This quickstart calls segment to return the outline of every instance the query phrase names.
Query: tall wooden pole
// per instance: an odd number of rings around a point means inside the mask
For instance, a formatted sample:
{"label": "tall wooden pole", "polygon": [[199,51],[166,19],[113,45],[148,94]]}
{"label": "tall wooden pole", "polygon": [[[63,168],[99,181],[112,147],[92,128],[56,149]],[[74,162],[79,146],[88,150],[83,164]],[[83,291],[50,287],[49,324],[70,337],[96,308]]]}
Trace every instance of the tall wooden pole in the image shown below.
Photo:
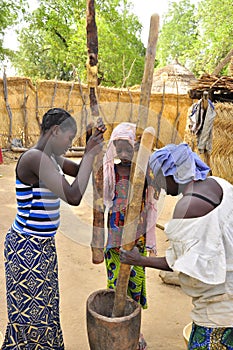
{"label": "tall wooden pole", "polygon": [[24,100],[23,104],[24,116],[24,145],[27,149],[28,145],[29,138],[28,129],[28,122],[27,105],[28,96],[27,93],[27,87],[28,83],[26,80],[24,91]]}
{"label": "tall wooden pole", "polygon": [[[103,253],[104,241],[104,217],[103,194],[103,150],[95,158],[93,169],[93,227],[91,247],[92,249],[92,259],[93,263],[101,263],[104,259]],[[87,0],[86,30],[87,34],[87,45],[88,57],[86,67],[87,65],[87,76],[89,92],[91,114],[94,120],[99,116],[99,108],[97,99],[98,73],[98,38],[97,27],[95,19],[95,0]]]}
{"label": "tall wooden pole", "polygon": [[87,77],[89,90],[89,94],[90,102],[91,112],[93,116],[99,116],[99,111],[96,94],[96,90],[98,83],[98,38],[97,27],[95,19],[95,0],[87,0],[86,28],[87,36],[87,49],[88,53],[87,64],[86,63],[87,69]]}
{"label": "tall wooden pole", "polygon": [[[150,27],[143,78],[142,83],[139,109],[136,133],[137,140],[141,140],[139,151],[135,152],[130,175],[130,180],[131,186],[129,191],[128,200],[131,200],[127,210],[125,220],[123,232],[123,248],[130,251],[134,245],[138,220],[140,213],[146,170],[150,153],[153,145],[155,134],[154,130],[152,127],[145,129],[147,125],[149,105],[153,78],[154,66],[159,27],[159,16],[155,14],[151,16]],[[127,292],[130,270],[130,265],[125,264],[121,264],[117,282],[113,311],[112,316],[115,317],[123,317],[125,309]]]}
{"label": "tall wooden pole", "polygon": [[13,120],[12,111],[10,105],[9,106],[8,95],[7,77],[6,74],[6,69],[4,66],[3,77],[3,82],[4,98],[7,111],[9,118],[9,127],[8,140],[8,144],[9,150],[11,147],[12,136]]}

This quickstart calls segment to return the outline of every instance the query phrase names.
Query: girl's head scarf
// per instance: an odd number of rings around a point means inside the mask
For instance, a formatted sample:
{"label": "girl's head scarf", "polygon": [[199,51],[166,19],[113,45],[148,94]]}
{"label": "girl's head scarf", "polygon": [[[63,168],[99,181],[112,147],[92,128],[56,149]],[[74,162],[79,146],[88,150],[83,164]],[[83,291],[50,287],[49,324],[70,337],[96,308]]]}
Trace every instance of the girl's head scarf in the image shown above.
{"label": "girl's head scarf", "polygon": [[158,173],[160,169],[161,169],[164,176],[173,176],[175,182],[180,184],[184,184],[193,180],[204,180],[207,176],[210,169],[186,143],[182,143],[178,145],[170,144],[154,152],[151,156],[149,160],[149,165],[155,177]]}
{"label": "girl's head scarf", "polygon": [[131,123],[127,122],[123,122],[116,126],[111,135],[110,139],[108,143],[106,152],[104,156],[103,163],[104,185],[104,205],[108,208],[112,207],[112,202],[114,197],[115,185],[114,160],[117,155],[116,148],[113,141],[122,140],[127,140],[132,146],[134,148],[135,141],[136,135],[136,124]]}

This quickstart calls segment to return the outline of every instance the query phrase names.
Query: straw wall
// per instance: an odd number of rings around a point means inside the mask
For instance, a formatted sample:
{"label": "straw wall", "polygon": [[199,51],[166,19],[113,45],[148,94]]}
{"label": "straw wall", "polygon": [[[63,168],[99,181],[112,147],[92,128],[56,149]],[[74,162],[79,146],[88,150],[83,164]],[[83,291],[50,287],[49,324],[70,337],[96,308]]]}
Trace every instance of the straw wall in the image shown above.
{"label": "straw wall", "polygon": [[[39,126],[35,118],[35,100],[36,92],[34,87],[29,79],[23,78],[8,78],[6,84],[7,82],[6,90],[7,88],[6,94],[4,94],[3,79],[0,80],[0,146],[5,149],[9,144],[9,143],[13,138],[17,138],[22,140],[24,144],[27,142],[26,137],[29,137],[28,143],[30,143],[34,140],[34,136],[38,135]],[[9,110],[12,115],[12,134],[9,136],[10,122]],[[9,108],[7,110],[7,104]]]}
{"label": "straw wall", "polygon": [[233,104],[227,103],[216,103],[216,110],[217,114],[214,125],[214,129],[213,148],[211,156],[211,166],[213,173],[213,175],[220,176],[224,178],[233,184]]}
{"label": "straw wall", "polygon": [[[225,179],[233,184],[233,104],[229,103],[216,103],[215,106],[216,116],[214,122],[213,130],[213,134],[212,151],[210,155],[210,165],[213,175],[221,177]],[[184,140],[192,147],[194,151],[198,153],[196,138],[192,136],[188,129],[188,119],[187,124]],[[200,155],[203,160],[205,161],[204,155]]]}
{"label": "straw wall", "polygon": [[[91,119],[89,104],[88,90],[87,86],[72,82],[50,81],[38,81],[34,87],[29,78],[15,78],[7,78],[5,82],[7,86],[4,93],[3,80],[0,78],[0,147],[5,148],[10,148],[12,144],[12,139],[19,139],[24,147],[31,147],[36,141],[40,133],[40,129],[39,125],[43,115],[49,108],[56,107],[66,108],[75,118],[77,122],[79,132],[74,142],[74,146],[83,146],[85,142],[84,134],[86,125]],[[170,142],[178,143],[183,139],[185,130],[187,111],[193,101],[186,95],[167,94],[163,96],[159,93],[152,93],[150,101],[149,120],[148,125],[155,127],[159,140],[158,147]],[[105,137],[108,140],[113,126],[123,121],[137,122],[138,115],[139,111],[138,106],[140,102],[140,91],[132,91],[125,89],[121,90],[112,88],[98,87],[98,100],[100,108],[100,113],[108,127]],[[12,131],[10,134],[10,124],[9,109],[12,115]],[[157,130],[160,129],[159,136]]]}

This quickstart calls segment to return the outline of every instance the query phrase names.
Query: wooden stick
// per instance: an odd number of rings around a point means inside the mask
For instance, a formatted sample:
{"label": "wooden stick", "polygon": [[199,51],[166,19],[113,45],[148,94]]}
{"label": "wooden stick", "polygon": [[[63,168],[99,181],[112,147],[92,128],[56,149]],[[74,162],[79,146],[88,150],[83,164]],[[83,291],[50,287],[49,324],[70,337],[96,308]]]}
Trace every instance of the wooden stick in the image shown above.
{"label": "wooden stick", "polygon": [[[80,76],[79,78],[79,74],[77,77],[78,78],[79,86],[80,95],[82,100],[81,118],[81,131],[80,135],[82,135],[84,134],[84,130],[86,130],[87,122],[88,113],[86,105],[86,100],[83,91]],[[82,143],[82,140],[81,141]]]}
{"label": "wooden stick", "polygon": [[[93,174],[92,172],[93,180],[93,228],[91,245],[92,253],[92,262],[96,264],[103,262],[104,258],[103,250],[104,246],[104,216],[103,193],[103,151],[101,151],[95,158],[93,166]],[[98,84],[98,38],[97,27],[95,19],[95,0],[87,0],[87,11],[86,20],[87,24],[86,28],[87,34],[87,47],[88,51],[87,70],[87,76],[89,91],[91,113],[95,120],[99,115],[99,109],[96,91]]]}
{"label": "wooden stick", "polygon": [[93,166],[93,175],[92,173],[93,179],[93,226],[91,246],[92,254],[92,262],[95,264],[101,264],[104,260],[104,254],[103,250],[104,246],[104,216],[103,193],[103,158],[104,154],[103,150],[96,155]]}
{"label": "wooden stick", "polygon": [[27,106],[27,101],[29,96],[27,94],[27,87],[28,83],[27,80],[25,85],[24,92],[24,100],[23,104],[24,116],[24,145],[27,149],[28,145],[29,138],[28,131],[28,123]]}
{"label": "wooden stick", "polygon": [[68,94],[68,98],[66,104],[66,110],[68,110],[71,97],[71,96],[74,86],[75,81],[73,79],[73,81]]}
{"label": "wooden stick", "polygon": [[149,36],[146,54],[144,72],[142,81],[140,98],[139,113],[138,118],[136,136],[138,140],[140,137],[147,124],[148,112],[150,101],[151,91],[153,79],[154,67],[157,39],[158,39],[159,25],[159,18],[158,14],[154,14],[151,16]]}
{"label": "wooden stick", "polygon": [[56,95],[57,89],[57,78],[56,76],[55,81],[54,90],[51,103],[51,108],[55,107],[54,106],[54,103]]}
{"label": "wooden stick", "polygon": [[91,112],[93,116],[99,116],[99,111],[96,93],[96,89],[98,84],[98,38],[97,27],[95,19],[95,0],[87,0],[86,3],[87,10],[86,17],[86,21],[87,43],[88,57],[86,65],[87,67],[87,77],[89,90],[89,94],[90,102]]}
{"label": "wooden stick", "polygon": [[[152,127],[145,129],[148,118],[148,113],[154,69],[154,65],[159,27],[159,17],[156,13],[151,16],[149,36],[145,62],[144,72],[141,89],[140,101],[136,134],[136,139],[139,141],[142,135],[139,151],[135,153],[131,168],[130,177],[131,185],[128,196],[128,201],[131,200],[128,208],[127,209],[122,237],[124,249],[131,250],[134,245],[137,225],[140,214],[141,203],[144,185],[147,165],[153,145],[155,133],[154,129]],[[130,271],[130,265],[121,264],[117,282],[116,291],[112,316],[115,317],[123,317],[126,303],[127,290]]]}
{"label": "wooden stick", "polygon": [[4,66],[3,77],[3,82],[4,98],[7,111],[9,118],[9,126],[8,143],[8,147],[11,148],[12,135],[13,119],[11,107],[10,107],[8,99],[8,92],[7,81],[6,70]]}
{"label": "wooden stick", "polygon": [[40,129],[41,124],[39,116],[39,107],[38,94],[38,90],[36,86],[36,113],[35,111],[36,115],[36,119],[38,123],[39,129]]}

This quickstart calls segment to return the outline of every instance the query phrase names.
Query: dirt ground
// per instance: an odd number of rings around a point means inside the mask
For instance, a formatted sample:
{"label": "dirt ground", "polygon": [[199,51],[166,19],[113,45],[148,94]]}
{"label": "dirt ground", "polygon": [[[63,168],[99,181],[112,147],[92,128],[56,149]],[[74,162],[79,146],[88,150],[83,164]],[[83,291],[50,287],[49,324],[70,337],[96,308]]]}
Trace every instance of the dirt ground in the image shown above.
{"label": "dirt ground", "polygon": [[[94,291],[106,288],[106,274],[104,264],[96,265],[92,264],[90,247],[92,215],[91,202],[91,186],[89,186],[80,206],[76,208],[63,204],[62,208],[60,229],[56,237],[59,266],[59,271],[61,320],[66,350],[89,350],[86,326],[86,302],[89,295]],[[148,344],[148,350],[182,350],[186,348],[182,333],[184,327],[190,320],[191,301],[182,291],[179,286],[165,284],[159,276],[159,271],[147,268],[147,281],[148,309],[142,311],[141,330]],[[4,162],[0,167],[0,209],[0,303],[0,331],[4,334],[7,322],[5,288],[4,267],[3,248],[5,235],[13,220],[16,212],[14,177],[14,172],[16,161],[12,155],[10,160],[5,157]],[[158,223],[163,225],[171,216],[175,201],[173,197],[166,197],[161,206]],[[162,256],[168,244],[163,230],[157,228],[156,235],[159,256]]]}

